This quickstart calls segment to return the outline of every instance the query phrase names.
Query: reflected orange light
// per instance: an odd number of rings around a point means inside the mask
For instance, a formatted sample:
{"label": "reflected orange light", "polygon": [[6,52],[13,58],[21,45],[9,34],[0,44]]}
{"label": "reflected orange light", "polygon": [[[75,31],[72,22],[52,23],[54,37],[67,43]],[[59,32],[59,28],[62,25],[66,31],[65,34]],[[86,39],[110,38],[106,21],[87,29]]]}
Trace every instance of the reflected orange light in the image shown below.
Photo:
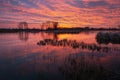
{"label": "reflected orange light", "polygon": [[59,34],[58,37],[59,40],[66,39],[71,40],[84,41],[86,43],[92,43],[96,42],[95,37],[95,33],[91,34],[90,33],[88,37],[88,35],[89,31],[88,34],[86,31],[85,33],[75,34]]}

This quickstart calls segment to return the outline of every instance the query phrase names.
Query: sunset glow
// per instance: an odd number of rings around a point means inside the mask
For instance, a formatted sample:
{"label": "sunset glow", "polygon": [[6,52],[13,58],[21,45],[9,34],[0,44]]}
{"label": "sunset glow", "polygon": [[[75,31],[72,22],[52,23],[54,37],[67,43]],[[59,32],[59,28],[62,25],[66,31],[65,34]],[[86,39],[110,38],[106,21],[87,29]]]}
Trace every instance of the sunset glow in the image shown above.
{"label": "sunset glow", "polygon": [[[94,27],[115,27],[118,25],[120,25],[120,1],[118,0],[0,0],[0,27],[16,27],[16,25],[12,26],[13,25],[6,25],[6,23],[9,24],[15,23],[17,24],[18,22],[25,21],[29,23],[32,23],[39,24],[46,21],[58,21],[59,23],[59,27],[83,27],[87,26]],[[39,25],[35,26],[29,26],[32,27],[38,27],[39,29]]]}

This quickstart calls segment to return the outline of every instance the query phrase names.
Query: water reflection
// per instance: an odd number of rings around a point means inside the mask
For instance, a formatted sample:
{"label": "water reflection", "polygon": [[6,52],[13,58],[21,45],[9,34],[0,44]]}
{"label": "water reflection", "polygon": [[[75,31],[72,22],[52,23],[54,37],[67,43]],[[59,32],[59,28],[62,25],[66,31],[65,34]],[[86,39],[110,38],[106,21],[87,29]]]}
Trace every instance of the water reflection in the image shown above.
{"label": "water reflection", "polygon": [[100,32],[96,35],[96,39],[99,44],[110,44],[108,43],[116,44],[120,44],[120,33],[119,32],[115,33],[110,33],[112,32],[107,33],[109,32],[103,33],[104,32]]}
{"label": "water reflection", "polygon": [[43,39],[48,38],[55,39],[53,40],[58,40],[58,34],[52,33],[47,33],[43,32],[39,34],[42,34],[40,35]]}
{"label": "water reflection", "polygon": [[[105,45],[99,44],[95,41],[97,41],[98,32],[93,32],[85,33],[87,32],[82,32],[78,34],[63,34],[45,33],[43,32],[34,34],[34,36],[32,33],[28,33],[22,32],[24,33],[19,33],[19,39],[18,38],[18,34],[4,34],[0,35],[0,63],[0,80],[120,80],[120,53],[119,55],[120,49],[119,44],[112,44]],[[21,42],[23,41],[27,41],[28,42]],[[22,41],[19,41],[20,38]]]}
{"label": "water reflection", "polygon": [[36,44],[40,46],[45,46],[49,45],[56,46],[69,47],[74,48],[72,49],[77,49],[78,48],[83,50],[86,49],[90,51],[94,51],[93,52],[95,51],[102,52],[106,52],[110,51],[108,52],[113,51],[120,51],[120,49],[118,48],[114,48],[105,46],[105,47],[97,45],[98,44],[89,44],[82,42],[78,42],[75,40],[69,40],[65,39],[61,40],[47,39],[45,39],[40,41]]}
{"label": "water reflection", "polygon": [[[98,44],[110,44],[108,43],[116,44],[120,44],[120,34],[119,36],[120,33],[119,32],[115,33],[111,32],[99,32],[95,35],[95,39]],[[41,32],[40,35],[43,39],[52,39],[53,42],[55,42],[57,41],[57,43],[59,44],[61,41],[60,42],[58,41],[56,40],[58,40],[59,40],[62,35],[63,35],[63,36],[67,34],[64,34],[60,33],[62,34],[58,33],[60,34],[54,33],[49,33]],[[19,32],[19,39],[23,41],[27,41],[29,38],[29,34],[31,33],[27,32]],[[71,41],[70,42],[70,43],[73,42],[74,42],[72,47],[75,48],[76,48],[79,46],[77,45],[81,43],[76,43],[76,42],[78,38],[76,36],[75,40]],[[75,34],[73,33],[70,35],[69,36],[82,34],[83,33]],[[92,34],[90,33],[86,34],[88,35]],[[69,44],[68,45],[69,42],[67,42],[68,46]],[[65,39],[67,39],[66,36]],[[82,40],[82,35],[81,38]]]}
{"label": "water reflection", "polygon": [[29,38],[29,33],[27,32],[19,32],[19,39],[22,41],[27,41]]}
{"label": "water reflection", "polygon": [[[86,36],[86,37],[90,34],[92,33],[90,32],[83,32],[77,33],[73,32],[67,33],[63,32],[65,33],[59,32],[53,32],[55,33],[51,32],[40,32],[36,33],[32,32],[26,32],[28,31],[24,32],[26,31],[22,31],[20,32],[19,33],[19,39],[25,41],[26,39],[26,42],[29,38],[29,34],[37,34],[38,36],[39,38],[39,36],[44,39],[49,38],[54,40],[58,40],[62,38],[60,37],[64,37],[67,38],[65,37],[67,34],[67,37],[78,36],[79,38],[79,34],[81,36]],[[78,38],[75,37],[76,41]]]}
{"label": "water reflection", "polygon": [[73,54],[68,56],[60,67],[59,69],[61,73],[62,73],[65,78],[65,80],[118,80],[120,79],[119,74],[120,73],[116,73],[115,71],[110,70],[110,69],[105,67],[105,66],[101,64],[99,57],[93,55],[92,57],[88,56],[85,56],[85,54],[81,55],[79,53],[75,54],[73,56]]}

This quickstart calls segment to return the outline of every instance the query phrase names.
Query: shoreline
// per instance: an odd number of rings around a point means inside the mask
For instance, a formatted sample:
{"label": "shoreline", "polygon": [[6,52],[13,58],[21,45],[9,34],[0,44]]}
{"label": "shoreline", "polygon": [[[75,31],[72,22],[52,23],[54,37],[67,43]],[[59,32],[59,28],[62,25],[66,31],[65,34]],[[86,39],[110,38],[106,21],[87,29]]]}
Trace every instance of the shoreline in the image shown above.
{"label": "shoreline", "polygon": [[41,32],[45,32],[52,33],[50,32],[57,33],[78,33],[84,31],[120,31],[120,29],[99,29],[95,28],[91,29],[77,28],[60,28],[56,29],[48,29],[44,30],[40,29],[0,29],[0,33],[13,33],[24,32],[37,33]]}

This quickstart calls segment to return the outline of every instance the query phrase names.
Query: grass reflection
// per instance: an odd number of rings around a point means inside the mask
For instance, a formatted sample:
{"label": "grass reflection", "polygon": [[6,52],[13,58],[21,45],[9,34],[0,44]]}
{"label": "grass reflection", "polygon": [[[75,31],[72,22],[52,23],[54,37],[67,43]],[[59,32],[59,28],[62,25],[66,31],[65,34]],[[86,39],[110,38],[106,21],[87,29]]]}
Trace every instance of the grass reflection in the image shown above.
{"label": "grass reflection", "polygon": [[73,56],[70,55],[66,58],[63,64],[61,65],[59,69],[63,76],[64,76],[65,80],[116,80],[120,79],[119,77],[118,79],[119,75],[118,76],[115,72],[108,69],[104,68],[104,65],[101,65],[99,61],[98,62],[97,57],[94,61],[92,58],[88,57],[86,59],[85,55],[81,56],[80,57],[77,53],[76,55],[71,55]]}

